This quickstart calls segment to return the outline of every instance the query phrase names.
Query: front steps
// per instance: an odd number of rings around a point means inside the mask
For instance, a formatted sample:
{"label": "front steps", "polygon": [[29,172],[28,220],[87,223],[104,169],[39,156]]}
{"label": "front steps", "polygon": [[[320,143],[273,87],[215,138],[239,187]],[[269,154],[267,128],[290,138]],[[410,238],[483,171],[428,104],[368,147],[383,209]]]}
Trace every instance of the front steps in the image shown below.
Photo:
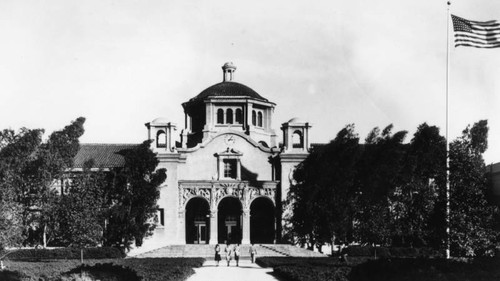
{"label": "front steps", "polygon": [[[138,258],[183,257],[192,257],[213,258],[215,254],[214,249],[215,245],[208,245],[189,244],[185,245],[171,245],[133,256],[131,257]],[[267,257],[327,257],[325,255],[302,248],[286,244],[255,244],[254,246],[257,250],[257,256],[260,257],[266,256]],[[240,245],[240,258],[250,258],[249,249],[250,245]],[[224,259],[224,253],[225,245],[221,245],[221,255]]]}

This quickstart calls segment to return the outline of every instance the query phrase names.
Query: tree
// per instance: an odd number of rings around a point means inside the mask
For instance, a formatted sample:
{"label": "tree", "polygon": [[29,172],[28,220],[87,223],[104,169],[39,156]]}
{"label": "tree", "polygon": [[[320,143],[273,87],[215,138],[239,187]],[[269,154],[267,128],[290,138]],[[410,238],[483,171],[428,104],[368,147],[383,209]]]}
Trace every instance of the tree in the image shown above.
{"label": "tree", "polygon": [[415,246],[430,245],[438,248],[442,245],[444,230],[444,221],[443,210],[444,195],[442,191],[445,185],[446,139],[439,134],[439,128],[424,123],[419,126],[407,148],[403,168],[401,172],[402,183],[390,197],[391,203],[391,214],[393,221],[393,245]]}
{"label": "tree", "polygon": [[25,225],[34,225],[37,231],[33,232],[35,237],[27,237],[42,244],[46,247],[48,242],[52,237],[47,237],[51,229],[54,229],[57,222],[56,216],[57,212],[58,197],[57,193],[52,187],[56,181],[60,181],[67,170],[72,167],[74,158],[79,150],[79,138],[83,135],[85,118],[79,117],[69,125],[65,126],[62,130],[53,132],[45,143],[40,144],[36,152],[35,160],[29,163],[23,174],[28,183],[30,196],[26,197],[25,208]]}
{"label": "tree", "polygon": [[390,244],[391,232],[391,225],[392,217],[390,213],[390,205],[389,196],[394,193],[395,189],[401,185],[403,181],[401,174],[405,152],[405,147],[403,143],[407,133],[406,131],[400,131],[392,134],[392,124],[383,129],[381,133],[378,128],[374,128],[365,139],[365,143],[360,160],[357,164],[357,174],[356,191],[358,195],[356,201],[355,228],[356,240],[367,243],[386,244]]}
{"label": "tree", "polygon": [[3,130],[0,136],[0,179],[3,184],[3,188],[14,192],[15,202],[22,206],[22,224],[24,228],[24,234],[28,243],[43,243],[46,247],[48,229],[55,221],[53,217],[57,201],[57,197],[52,187],[55,181],[59,180],[67,169],[71,167],[73,159],[79,148],[79,137],[84,133],[83,126],[86,118],[80,117],[67,126],[63,130],[52,133],[46,142],[42,144],[43,129],[30,130],[23,127],[18,134],[11,130]]}
{"label": "tree", "polygon": [[22,224],[22,218],[21,214],[22,210],[22,206],[15,201],[15,193],[13,189],[9,185],[2,182],[0,185],[0,251],[6,247],[10,247],[18,245],[22,240],[22,233],[23,229]]}
{"label": "tree", "polygon": [[17,133],[9,129],[0,132],[0,248],[15,246],[22,242],[23,239],[22,234],[24,229],[23,220],[23,205],[24,199],[27,194],[25,188],[26,184],[26,180],[23,176],[23,172],[29,162],[33,160],[34,153],[41,142],[41,136],[44,130],[31,130],[23,128]]}
{"label": "tree", "polygon": [[478,256],[491,255],[493,248],[496,234],[494,230],[494,214],[498,212],[498,208],[488,203],[486,196],[488,187],[485,166],[482,155],[486,150],[488,145],[487,141],[488,129],[487,120],[481,120],[471,127],[469,126],[462,132],[462,136],[457,139],[450,144],[450,183],[451,187],[450,202],[451,213],[450,218],[450,235],[452,254],[460,256]]}
{"label": "tree", "polygon": [[355,165],[358,160],[360,148],[359,139],[354,131],[354,125],[350,124],[339,132],[334,140],[322,147],[316,147],[306,159],[297,168],[294,174],[296,184],[291,186],[288,196],[292,206],[292,215],[290,219],[293,234],[304,244],[308,243],[311,248],[314,244],[321,245],[328,243],[332,244],[339,239],[345,241],[351,239],[352,225],[352,202],[355,195],[353,186],[355,175]]}
{"label": "tree", "polygon": [[354,209],[354,203],[356,197],[355,180],[357,176],[356,165],[358,163],[361,151],[358,135],[354,132],[354,124],[349,124],[337,134],[336,138],[326,145],[322,151],[319,163],[318,170],[319,175],[316,179],[321,189],[319,198],[322,206],[324,221],[319,223],[319,228],[324,230],[320,232],[323,240],[333,245],[336,239],[345,242],[352,242],[352,232]]}
{"label": "tree", "polygon": [[142,245],[143,239],[151,234],[156,225],[153,220],[158,208],[156,203],[160,194],[158,188],[166,179],[166,169],[156,169],[159,162],[155,154],[150,149],[150,145],[151,141],[146,141],[133,149],[125,150],[121,152],[125,159],[125,163],[124,167],[115,171],[112,186],[105,193],[105,202],[109,207],[106,216],[109,220],[105,233],[105,243],[106,245],[123,247],[129,249],[133,241],[138,246]]}
{"label": "tree", "polygon": [[66,184],[65,193],[61,194],[61,198],[57,210],[57,230],[58,237],[63,245],[84,247],[89,246],[96,246],[102,242],[104,219],[103,215],[104,207],[104,200],[103,196],[108,184],[104,172],[91,170],[93,160],[86,163],[82,173],[71,175]]}

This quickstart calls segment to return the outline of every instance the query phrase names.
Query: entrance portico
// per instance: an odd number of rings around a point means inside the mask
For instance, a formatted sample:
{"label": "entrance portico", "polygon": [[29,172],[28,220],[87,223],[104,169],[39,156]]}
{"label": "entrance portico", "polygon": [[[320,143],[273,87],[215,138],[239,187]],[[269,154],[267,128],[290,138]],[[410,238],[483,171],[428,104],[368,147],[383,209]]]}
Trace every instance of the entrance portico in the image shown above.
{"label": "entrance portico", "polygon": [[[273,241],[269,237],[275,237],[275,226],[276,218],[274,213],[277,182],[271,181],[252,182],[252,186],[248,181],[179,181],[179,205],[183,209],[179,209],[179,214],[185,214],[186,243],[208,243],[213,244],[225,242],[247,244],[251,243],[251,225],[259,226],[267,225],[265,238],[261,234],[257,240],[265,239],[268,243]],[[258,212],[252,224],[250,222],[250,207],[253,201],[259,202],[265,197],[267,213]]]}

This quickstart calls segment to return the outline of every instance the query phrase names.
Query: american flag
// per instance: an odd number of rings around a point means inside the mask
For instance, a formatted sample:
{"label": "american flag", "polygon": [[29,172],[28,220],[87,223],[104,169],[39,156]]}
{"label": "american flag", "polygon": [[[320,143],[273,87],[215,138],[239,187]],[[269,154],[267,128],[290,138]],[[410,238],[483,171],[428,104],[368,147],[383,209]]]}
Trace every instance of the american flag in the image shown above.
{"label": "american flag", "polygon": [[467,20],[451,14],[453,24],[455,40],[455,47],[462,46],[474,47],[479,48],[495,48],[500,47],[500,22],[494,20],[485,22],[473,21]]}

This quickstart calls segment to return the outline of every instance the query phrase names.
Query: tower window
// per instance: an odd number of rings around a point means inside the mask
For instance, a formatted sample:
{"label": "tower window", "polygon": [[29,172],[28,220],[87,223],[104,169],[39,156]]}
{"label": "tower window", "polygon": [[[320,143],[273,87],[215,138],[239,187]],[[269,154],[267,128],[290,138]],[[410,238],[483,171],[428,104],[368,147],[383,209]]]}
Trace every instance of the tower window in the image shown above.
{"label": "tower window", "polygon": [[237,160],[235,159],[225,159],[223,160],[224,168],[224,178],[229,178],[236,179],[237,175]]}
{"label": "tower window", "polygon": [[231,109],[227,109],[226,116],[226,123],[229,124],[233,124],[233,110]]}
{"label": "tower window", "polygon": [[223,124],[224,122],[224,113],[223,109],[218,109],[217,112],[217,124]]}
{"label": "tower window", "polygon": [[243,118],[242,117],[242,110],[240,109],[236,109],[236,114],[235,118],[236,123],[240,124],[244,123],[242,121]]}
{"label": "tower window", "polygon": [[256,116],[256,112],[254,111],[252,111],[252,125],[256,126],[256,121],[257,117]]}
{"label": "tower window", "polygon": [[258,121],[257,119],[258,123],[258,126],[261,127],[263,126],[263,119],[262,112],[258,112],[258,119],[257,117]]}
{"label": "tower window", "polygon": [[157,147],[166,147],[166,136],[165,132],[161,130],[161,131],[157,131],[156,142]]}
{"label": "tower window", "polygon": [[303,148],[303,139],[302,135],[300,131],[295,131],[292,136],[292,147],[295,148]]}

